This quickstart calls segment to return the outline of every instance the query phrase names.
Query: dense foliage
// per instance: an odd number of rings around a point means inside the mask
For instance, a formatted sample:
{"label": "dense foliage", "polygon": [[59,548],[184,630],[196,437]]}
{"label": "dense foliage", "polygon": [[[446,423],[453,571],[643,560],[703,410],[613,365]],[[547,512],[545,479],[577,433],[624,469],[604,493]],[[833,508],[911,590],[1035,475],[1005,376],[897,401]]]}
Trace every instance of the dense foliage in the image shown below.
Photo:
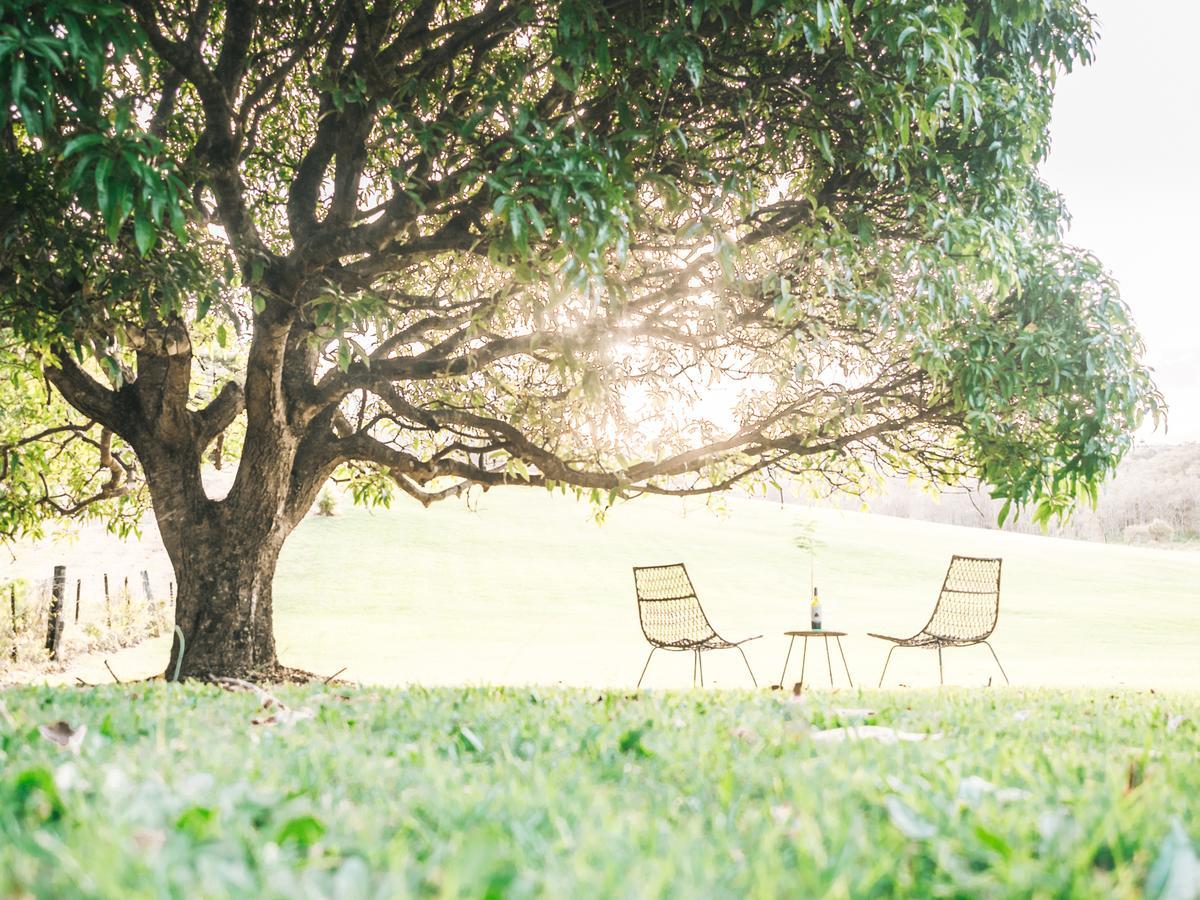
{"label": "dense foliage", "polygon": [[[5,694],[0,712],[0,892],[19,895],[390,896],[871,896],[875,895],[1193,897],[1199,887],[1195,845],[1200,783],[1193,757],[1200,709],[1194,697],[1137,694],[989,691],[811,696],[804,704],[766,693],[714,692],[623,694],[550,690],[365,691],[336,688],[279,691],[288,708],[315,716],[287,724],[250,724],[271,715],[254,695],[162,684],[83,691],[20,689]],[[831,743],[819,732],[862,724],[930,737],[924,741]],[[58,719],[87,728],[76,755],[38,734]]]}
{"label": "dense foliage", "polygon": [[[1096,260],[1062,243],[1062,203],[1039,179],[1055,78],[1092,53],[1093,19],[1076,0],[929,3],[822,0],[706,0],[686,3],[520,2],[178,3],[5,0],[0,28],[0,106],[4,146],[0,324],[19,351],[52,360],[45,372],[74,409],[134,448],[161,522],[191,523],[186,536],[162,529],[177,569],[212,566],[216,536],[259,539],[257,563],[223,580],[259,597],[281,543],[331,474],[349,481],[359,500],[386,500],[395,485],[427,504],[478,483],[573,487],[602,504],[643,493],[713,492],[742,479],[810,478],[852,485],[871,467],[943,481],[971,472],[1042,521],[1093,492],[1128,446],[1131,431],[1160,405],[1126,309]],[[198,476],[205,448],[245,415],[245,454],[228,499],[209,501]],[[201,397],[195,362],[217,344],[243,355],[244,374]]]}

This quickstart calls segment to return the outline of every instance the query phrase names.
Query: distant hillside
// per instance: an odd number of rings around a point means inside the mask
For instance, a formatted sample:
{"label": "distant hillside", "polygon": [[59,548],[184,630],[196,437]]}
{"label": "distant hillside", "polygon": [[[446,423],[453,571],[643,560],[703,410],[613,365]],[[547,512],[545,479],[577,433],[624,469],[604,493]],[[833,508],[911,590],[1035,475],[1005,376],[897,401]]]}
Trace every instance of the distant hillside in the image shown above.
{"label": "distant hillside", "polygon": [[[1049,534],[1092,541],[1170,545],[1200,543],[1200,442],[1177,445],[1139,446],[1122,461],[1115,478],[1102,487],[1097,509],[1080,509],[1069,522],[1050,525]],[[862,499],[842,497],[817,500],[800,499],[803,504],[844,508],[866,508],[875,513],[955,525],[995,529],[1001,503],[990,498],[977,484],[934,495],[901,479],[889,479],[882,492]],[[1042,529],[1024,519],[1006,524],[1003,530],[1042,534]]]}

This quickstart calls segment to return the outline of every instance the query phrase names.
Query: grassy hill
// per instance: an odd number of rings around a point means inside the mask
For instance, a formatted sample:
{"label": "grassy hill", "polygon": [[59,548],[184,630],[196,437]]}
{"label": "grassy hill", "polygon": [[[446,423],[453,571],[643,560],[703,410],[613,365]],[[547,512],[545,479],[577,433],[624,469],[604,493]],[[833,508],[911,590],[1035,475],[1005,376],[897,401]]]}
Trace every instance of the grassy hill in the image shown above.
{"label": "grassy hill", "polygon": [[[796,535],[810,530],[820,544],[814,560],[828,628],[850,632],[844,646],[856,684],[875,685],[887,648],[864,633],[911,634],[925,622],[952,553],[1003,557],[1002,610],[994,644],[1014,683],[1200,688],[1200,552],[1097,544],[733,498],[720,516],[694,500],[646,498],[613,509],[602,527],[591,521],[587,505],[538,491],[497,489],[466,503],[448,502],[427,509],[402,501],[392,510],[356,510],[345,501],[336,518],[309,517],[288,541],[280,565],[275,596],[279,649],[284,662],[328,675],[346,666],[345,677],[384,684],[523,683],[634,686],[648,651],[638,625],[631,574],[632,565],[684,561],[715,626],[730,639],[763,634],[746,649],[761,684],[778,682],[787,644],[782,632],[808,624],[809,556],[794,546]],[[84,579],[84,617],[99,615],[101,572],[133,574],[146,567],[162,593],[171,570],[152,527],[139,545],[120,544],[89,529],[78,542],[23,551],[7,577],[48,575],[52,563],[67,562],[69,579]],[[163,637],[107,657],[124,680],[163,671],[169,642]],[[985,648],[946,652],[947,682],[978,686],[999,675]],[[886,684],[936,685],[936,655],[904,649],[894,656]],[[692,680],[688,655],[657,653],[647,676],[647,686],[685,686]],[[748,686],[749,680],[736,652],[708,654],[704,670],[709,684]],[[99,656],[81,658],[56,679],[104,682],[112,679]],[[810,647],[808,681],[829,684],[822,647]],[[798,654],[789,669],[788,682],[799,679]]]}
{"label": "grassy hill", "polygon": [[[612,510],[603,527],[590,522],[586,505],[540,492],[493,490],[469,506],[446,503],[426,510],[407,503],[374,512],[348,508],[335,518],[311,517],[285,547],[275,591],[280,654],[288,663],[327,673],[347,666],[346,677],[385,683],[547,683],[633,685],[648,652],[637,623],[630,568],[634,565],[684,561],[716,628],[730,638],[764,634],[746,648],[761,683],[777,682],[786,649],[785,629],[806,627],[810,561],[793,539],[810,522],[817,539],[816,576],[825,603],[826,627],[847,631],[846,652],[856,683],[876,684],[887,647],[864,632],[911,633],[924,624],[952,553],[1003,557],[1002,613],[994,644],[1014,684],[1120,684],[1200,687],[1200,554],[1069,541],[971,529],[834,510],[804,509],[735,497],[720,517],[698,503],[648,497]],[[985,648],[946,652],[947,681],[980,685],[998,674]],[[887,684],[936,685],[936,656],[926,651],[902,650],[893,659]],[[690,658],[658,653],[646,678],[648,687],[690,684]],[[705,658],[709,683],[741,686],[749,681],[735,652]],[[809,679],[828,684],[824,658],[809,656]]]}

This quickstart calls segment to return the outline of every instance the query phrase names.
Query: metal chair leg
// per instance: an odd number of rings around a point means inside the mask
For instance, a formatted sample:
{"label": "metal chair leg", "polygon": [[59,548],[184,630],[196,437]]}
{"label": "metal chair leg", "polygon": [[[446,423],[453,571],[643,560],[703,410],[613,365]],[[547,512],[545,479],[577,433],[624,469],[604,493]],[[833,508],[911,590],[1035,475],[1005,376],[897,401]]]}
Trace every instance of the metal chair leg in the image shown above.
{"label": "metal chair leg", "polygon": [[693,688],[697,687],[696,686],[697,676],[697,667],[699,656],[699,651],[695,649],[694,653],[693,668]]}
{"label": "metal chair leg", "polygon": [[889,665],[891,656],[898,645],[892,645],[885,661],[885,666],[881,672],[881,676],[879,682],[878,687],[882,687],[882,683],[888,666]]}
{"label": "metal chair leg", "polygon": [[[742,656],[744,662],[752,679],[754,686],[757,687],[757,681],[751,668],[744,652],[739,645],[737,648]],[[785,663],[785,670],[786,668],[786,661]]]}
{"label": "metal chair leg", "polygon": [[1005,680],[1007,686],[1011,684],[994,650],[988,641],[986,640],[982,642],[991,652]]}
{"label": "metal chair leg", "polygon": [[643,680],[649,664],[654,652],[660,648],[656,647],[652,647],[640,677],[639,678],[636,689],[640,689],[640,686]]}
{"label": "metal chair leg", "polygon": [[937,648],[939,667],[939,681],[940,685],[944,685],[943,663],[942,656],[942,648],[939,644]]}
{"label": "metal chair leg", "polygon": [[704,686],[703,665],[702,660],[702,655],[701,651],[697,651],[697,660],[699,668],[700,682],[700,687],[703,688]]}

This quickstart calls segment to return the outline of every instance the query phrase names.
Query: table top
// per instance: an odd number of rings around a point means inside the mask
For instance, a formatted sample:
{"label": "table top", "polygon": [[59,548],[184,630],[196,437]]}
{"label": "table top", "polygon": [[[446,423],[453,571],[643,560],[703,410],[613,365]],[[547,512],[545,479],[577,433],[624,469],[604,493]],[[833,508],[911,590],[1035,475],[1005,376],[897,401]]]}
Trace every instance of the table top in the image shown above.
{"label": "table top", "polygon": [[847,633],[838,631],[816,630],[805,630],[803,631],[790,631],[784,632],[785,636],[817,637],[822,636],[828,637],[830,636],[834,637],[847,636]]}

